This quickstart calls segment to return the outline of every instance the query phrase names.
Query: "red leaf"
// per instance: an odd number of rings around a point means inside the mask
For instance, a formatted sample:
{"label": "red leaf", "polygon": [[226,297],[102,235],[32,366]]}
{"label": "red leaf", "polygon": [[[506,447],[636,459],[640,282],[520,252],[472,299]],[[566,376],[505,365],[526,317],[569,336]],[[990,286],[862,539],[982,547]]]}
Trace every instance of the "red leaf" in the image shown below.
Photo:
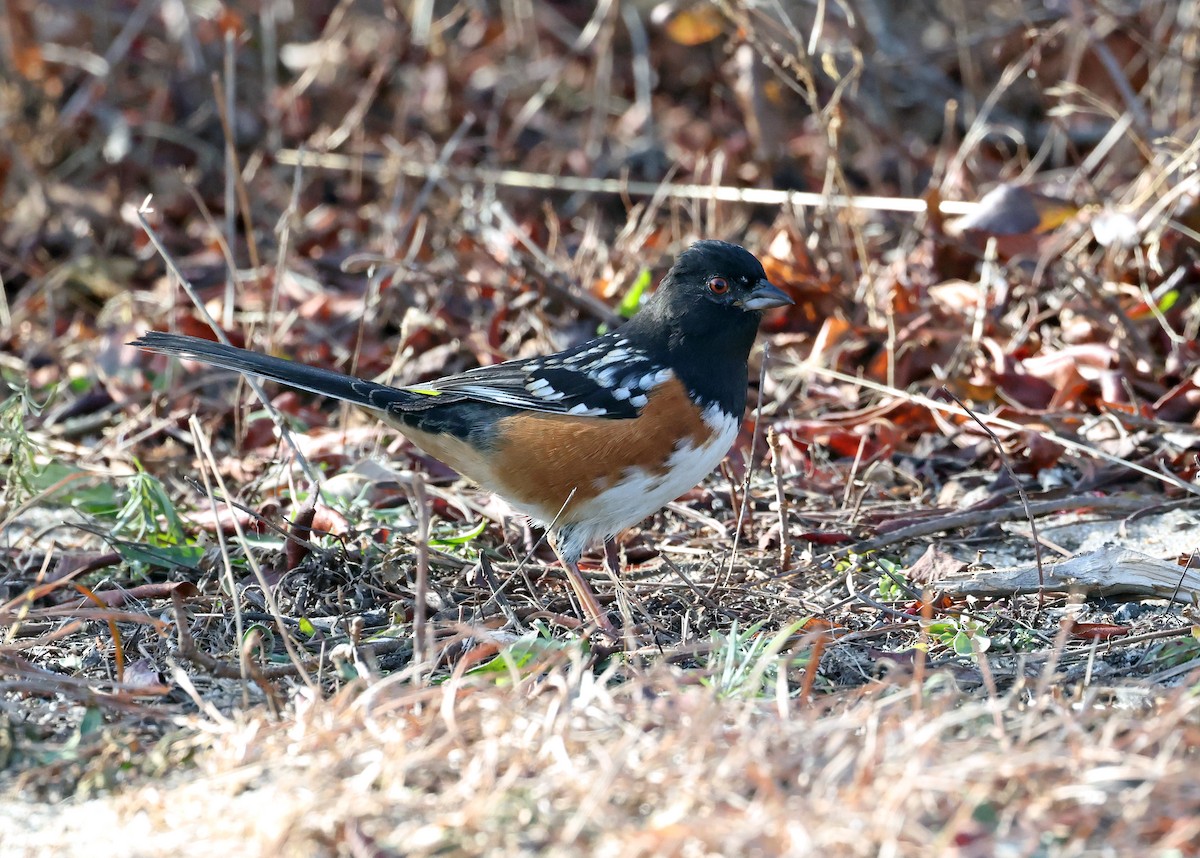
{"label": "red leaf", "polygon": [[1076,638],[1104,640],[1128,634],[1132,631],[1131,627],[1112,624],[1098,623],[1073,623],[1071,630],[1071,636]]}
{"label": "red leaf", "polygon": [[852,541],[853,537],[849,534],[834,532],[807,532],[799,535],[799,538],[814,544],[823,545],[828,545],[839,544]]}

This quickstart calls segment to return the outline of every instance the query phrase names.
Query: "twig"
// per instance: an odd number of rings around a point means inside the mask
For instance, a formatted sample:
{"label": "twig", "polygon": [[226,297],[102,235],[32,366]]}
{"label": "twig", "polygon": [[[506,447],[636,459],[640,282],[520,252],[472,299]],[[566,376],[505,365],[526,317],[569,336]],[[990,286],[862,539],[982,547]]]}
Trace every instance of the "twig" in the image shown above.
{"label": "twig", "polygon": [[[146,214],[154,210],[148,207],[151,198],[147,197],[136,213],[140,224],[172,275],[191,300],[197,311],[219,341],[227,346],[231,344],[224,331],[201,300],[190,282],[184,276],[157,234],[146,218]],[[258,380],[246,374],[245,381],[259,398],[283,439],[292,451],[305,475],[315,488],[319,490],[320,482],[318,475],[296,443],[288,427],[270,401]]]}
{"label": "twig", "polygon": [[792,550],[788,530],[788,516],[787,495],[784,487],[782,469],[780,465],[780,449],[778,435],[773,425],[767,429],[767,443],[772,455],[772,471],[774,479],[779,517],[780,539],[780,573],[787,573],[791,567]]}
{"label": "twig", "polygon": [[[239,502],[233,498],[214,495],[215,499],[232,509],[240,510],[255,521],[256,526],[273,531],[288,543],[287,549],[290,550],[292,546],[310,553],[321,550],[320,546],[313,542],[298,535],[298,520],[289,522],[290,527],[286,528],[275,523],[252,508]],[[199,494],[205,494],[210,490],[191,477],[185,477],[184,482],[188,484]],[[313,528],[307,528],[311,533]]]}
{"label": "twig", "polygon": [[[236,246],[235,224],[237,211],[240,211],[246,238],[249,266],[256,271],[260,266],[260,261],[249,196],[242,173],[242,166],[237,151],[232,122],[230,116],[234,99],[233,84],[228,78],[226,84],[226,103],[220,100],[220,82],[214,77],[212,82],[227,151],[227,181],[226,204],[229,208],[226,213],[227,241],[231,250]],[[228,314],[232,314],[233,296],[227,295]],[[236,274],[236,270],[229,273],[232,279]],[[228,65],[234,65],[231,58]],[[232,72],[227,67],[227,75]],[[231,315],[229,323],[233,324]]]}
{"label": "twig", "polygon": [[546,286],[595,318],[610,325],[618,324],[623,320],[612,308],[586,291],[569,287],[555,278],[566,278],[565,274],[553,260],[536,244],[530,240],[526,233],[498,201],[493,200],[486,211],[501,222],[505,229],[537,262],[547,277]]}
{"label": "twig", "polygon": [[121,30],[112,41],[104,56],[104,75],[91,78],[84,86],[78,89],[63,108],[58,119],[59,127],[68,128],[90,105],[102,83],[111,76],[115,68],[125,57],[135,42],[151,16],[160,6],[159,0],[143,0],[127,17]]}
{"label": "twig", "polygon": [[696,594],[703,604],[715,613],[722,614],[726,613],[711,596],[712,590],[704,591],[673,561],[665,555],[661,555],[660,558],[664,565],[680,578],[691,591]]}
{"label": "twig", "polygon": [[283,5],[283,0],[267,0],[262,4],[260,17],[262,73],[260,95],[265,108],[267,123],[267,150],[277,150],[282,144],[281,115],[282,111],[277,99],[279,59],[277,17]]}
{"label": "twig", "polygon": [[416,580],[413,613],[414,632],[413,637],[414,654],[413,659],[415,664],[423,664],[430,651],[430,644],[427,633],[427,600],[429,569],[429,553],[428,548],[430,529],[430,515],[422,476],[418,471],[414,476],[412,484],[413,492],[413,500],[417,516],[416,561]]}
{"label": "twig", "polygon": [[719,587],[727,586],[735,564],[738,545],[748,510],[750,491],[750,484],[753,473],[757,442],[762,414],[762,399],[769,354],[769,344],[764,343],[763,352],[761,361],[755,413],[755,430],[751,437],[751,444],[743,482],[742,495],[731,548],[729,563],[724,575],[717,577],[709,591],[709,595]]}
{"label": "twig", "polygon": [[425,181],[409,209],[407,218],[391,239],[397,247],[405,244],[417,219],[425,209],[433,190],[438,184],[440,178],[476,119],[473,113],[467,112],[456,129],[440,150],[432,171],[425,177]]}
{"label": "twig", "polygon": [[1182,565],[1178,581],[1169,601],[1174,602],[1182,586],[1184,581],[1196,558],[1197,553],[1194,549],[1189,555],[1186,563]]}
{"label": "twig", "polygon": [[[236,201],[235,176],[240,172],[236,165],[236,153],[230,119],[235,109],[236,67],[234,60],[234,37],[233,28],[225,28],[223,46],[224,93],[218,75],[214,72],[211,77],[214,99],[221,122],[224,139],[224,213],[226,241],[231,250],[236,246]],[[232,328],[234,320],[234,308],[236,304],[238,279],[236,266],[232,266],[227,275],[222,320],[225,328]]]}
{"label": "twig", "polygon": [[[369,278],[368,287],[364,294],[362,311],[360,315],[351,357],[349,374],[357,374],[360,355],[367,332],[367,321],[370,317],[379,294],[381,277],[377,275]],[[414,225],[424,209],[438,181],[439,170],[429,176],[420,190],[411,207],[408,218],[392,239],[398,247],[406,241]],[[474,116],[468,113],[443,147],[438,157],[437,166],[444,167],[453,156],[466,133],[474,122]],[[354,257],[348,257],[343,263],[343,270],[352,270],[354,263]]]}
{"label": "twig", "polygon": [[[439,172],[446,178],[459,182],[574,193],[609,194],[734,202],[755,205],[827,209],[856,209],[920,214],[929,210],[925,199],[915,198],[847,195],[686,183],[663,183],[560,175],[484,167],[449,167],[440,170],[437,166],[381,157],[360,162],[360,158],[338,154],[286,149],[278,152],[278,163],[290,166],[298,165],[344,171],[362,168],[378,175],[394,172],[421,178]],[[966,215],[977,209],[978,203],[967,201],[940,201],[937,208],[942,214],[952,216]]]}
{"label": "twig", "polygon": [[503,592],[504,586],[499,581],[490,560],[484,552],[479,553],[479,565],[480,571],[492,592],[492,596],[481,610],[486,609],[489,603],[494,601],[506,618],[519,633],[524,632],[525,628],[509,600]]}
{"label": "twig", "polygon": [[[213,676],[228,679],[246,679],[246,675],[240,668],[216,658],[198,647],[187,628],[186,614],[181,595],[177,591],[171,595],[174,601],[177,629],[177,654],[180,658],[201,666]],[[305,661],[264,667],[256,666],[250,676],[269,697],[274,691],[268,686],[264,686],[262,682],[290,676],[303,675],[307,671],[317,670],[320,666],[320,659],[310,659]]]}
{"label": "twig", "polygon": [[[265,603],[275,619],[282,643],[301,678],[315,692],[316,684],[302,664],[301,658],[287,629],[272,588],[267,581],[260,564],[252,551],[247,551],[244,556],[262,592]],[[199,458],[208,466],[201,469],[214,515],[216,515],[216,499],[208,480],[209,472],[225,497],[229,494],[210,446],[197,418],[193,415],[188,422]],[[238,593],[233,576],[232,565],[227,548],[221,535],[221,529],[217,527],[217,534],[221,540],[223,560],[231,599],[236,599]],[[238,517],[232,516],[232,524],[242,545],[247,545],[246,536]],[[240,627],[240,621],[235,610],[235,623]],[[242,629],[238,628],[239,640],[243,637]]]}
{"label": "twig", "polygon": [[[1104,40],[1098,37],[1092,28],[1086,28],[1088,46],[1104,68],[1125,104],[1127,114],[1135,121],[1139,133],[1145,138],[1152,137],[1154,133],[1151,122],[1142,101],[1134,91],[1124,70]],[[1072,4],[1077,18],[1081,17],[1082,4]]]}
{"label": "twig", "polygon": [[843,547],[831,552],[836,556],[852,552],[859,553],[877,550],[896,543],[953,530],[966,529],[989,523],[1019,520],[1029,515],[1040,516],[1081,508],[1091,508],[1099,510],[1117,512],[1135,512],[1146,508],[1146,499],[1117,496],[1085,498],[1076,496],[1042,501],[1034,501],[1025,506],[990,507],[949,514],[894,530],[868,540]]}
{"label": "twig", "polygon": [[[1021,501],[1023,510],[1030,525],[1040,588],[1044,584],[1044,573],[1041,542],[1039,538],[1035,519],[1031,514],[1027,494],[1006,453],[999,439],[991,429],[987,427],[974,411],[966,406],[959,397],[943,385],[938,392],[943,396],[948,397],[958,404],[966,413],[990,438],[1005,470],[1012,481]],[[1039,588],[1038,604],[1039,610],[1044,606],[1044,594]]]}

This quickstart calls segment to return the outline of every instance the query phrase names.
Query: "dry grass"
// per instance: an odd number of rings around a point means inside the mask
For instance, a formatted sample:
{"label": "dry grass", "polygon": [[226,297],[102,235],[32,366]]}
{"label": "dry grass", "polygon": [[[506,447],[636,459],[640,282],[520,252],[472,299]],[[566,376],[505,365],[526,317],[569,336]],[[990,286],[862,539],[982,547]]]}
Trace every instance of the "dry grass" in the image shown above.
{"label": "dry grass", "polygon": [[[658,855],[724,854],[957,855],[1191,854],[1199,845],[1196,698],[1174,692],[1155,699],[1095,689],[1079,699],[1024,684],[999,697],[962,693],[944,675],[919,686],[903,678],[822,699],[818,706],[719,696],[682,670],[656,666],[616,684],[578,660],[548,668],[509,687],[477,681],[452,681],[430,688],[395,679],[345,689],[330,699],[297,698],[293,715],[279,722],[248,712],[217,720],[189,719],[186,725],[199,752],[191,767],[105,802],[104,840],[141,844],[143,854],[207,854],[227,848],[246,854],[309,855],[585,854]],[[43,854],[91,854],[94,807],[64,817],[60,831],[7,839],[6,850],[37,843]]]}

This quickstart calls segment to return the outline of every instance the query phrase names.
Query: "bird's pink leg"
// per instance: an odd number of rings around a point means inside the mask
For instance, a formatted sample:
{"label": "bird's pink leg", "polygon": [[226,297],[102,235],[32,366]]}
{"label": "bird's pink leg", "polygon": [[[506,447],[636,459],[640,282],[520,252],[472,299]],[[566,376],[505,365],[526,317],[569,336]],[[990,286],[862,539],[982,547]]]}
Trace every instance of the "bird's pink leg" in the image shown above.
{"label": "bird's pink leg", "polygon": [[580,602],[586,619],[595,623],[602,632],[614,640],[620,640],[620,634],[607,616],[594,592],[580,571],[577,561],[569,560],[555,549],[567,573],[568,579]]}

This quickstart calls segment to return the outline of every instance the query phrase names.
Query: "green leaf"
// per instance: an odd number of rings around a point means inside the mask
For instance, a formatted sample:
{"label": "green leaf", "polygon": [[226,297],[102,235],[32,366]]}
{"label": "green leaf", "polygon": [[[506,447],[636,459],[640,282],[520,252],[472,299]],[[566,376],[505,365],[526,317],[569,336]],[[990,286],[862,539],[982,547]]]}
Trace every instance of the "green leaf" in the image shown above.
{"label": "green leaf", "polygon": [[642,297],[653,281],[650,269],[642,269],[637,278],[626,292],[617,308],[617,312],[624,318],[631,318],[639,309]]}
{"label": "green leaf", "polygon": [[971,641],[971,635],[961,631],[954,635],[952,643],[952,647],[956,655],[963,656],[970,656],[974,652]]}
{"label": "green leaf", "polygon": [[957,633],[958,629],[954,623],[947,621],[935,621],[928,624],[927,631],[929,635],[943,641],[948,639]]}
{"label": "green leaf", "polygon": [[274,634],[271,628],[261,623],[253,623],[245,628],[242,638],[242,649],[257,658],[265,658],[270,659],[274,646]]}
{"label": "green leaf", "polygon": [[441,537],[432,537],[428,540],[430,545],[439,546],[456,546],[468,543],[475,539],[482,534],[486,527],[486,519],[481,519],[477,526],[466,532],[461,533],[457,535]]}
{"label": "green leaf", "polygon": [[98,707],[90,706],[85,712],[84,716],[79,725],[78,732],[80,736],[86,736],[99,730],[104,725],[104,717],[102,712]]}
{"label": "green leaf", "polygon": [[97,515],[113,515],[119,508],[116,491],[112,484],[101,480],[97,474],[57,461],[53,461],[27,475],[30,485],[38,492],[43,492],[63,481],[67,481],[44,500],[56,499],[60,503],[66,503],[82,511]]}
{"label": "green leaf", "polygon": [[901,563],[891,558],[883,556],[874,557],[874,562],[887,573],[900,576],[902,569]]}
{"label": "green leaf", "polygon": [[205,550],[199,545],[173,545],[161,546],[117,540],[111,542],[123,560],[129,563],[138,563],[150,566],[165,568],[183,567],[193,569],[197,569]]}
{"label": "green leaf", "polygon": [[468,670],[466,675],[478,677],[488,677],[498,685],[507,685],[513,675],[523,676],[543,662],[544,657],[567,652],[582,645],[578,642],[568,642],[544,638],[540,635],[533,635],[521,639],[504,648],[494,657]]}

